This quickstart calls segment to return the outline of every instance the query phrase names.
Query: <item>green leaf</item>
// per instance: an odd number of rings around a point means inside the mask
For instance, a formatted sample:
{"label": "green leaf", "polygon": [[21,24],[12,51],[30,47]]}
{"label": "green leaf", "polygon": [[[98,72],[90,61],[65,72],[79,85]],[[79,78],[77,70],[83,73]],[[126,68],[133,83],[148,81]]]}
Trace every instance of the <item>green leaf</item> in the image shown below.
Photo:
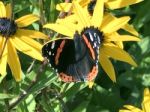
{"label": "green leaf", "polygon": [[13,98],[15,95],[9,94],[0,93],[0,100]]}
{"label": "green leaf", "polygon": [[71,98],[75,97],[76,94],[80,91],[84,89],[87,85],[88,84],[82,83],[75,83],[71,88],[66,91],[63,95],[64,98],[63,99],[64,102],[68,102],[66,101],[73,99]]}

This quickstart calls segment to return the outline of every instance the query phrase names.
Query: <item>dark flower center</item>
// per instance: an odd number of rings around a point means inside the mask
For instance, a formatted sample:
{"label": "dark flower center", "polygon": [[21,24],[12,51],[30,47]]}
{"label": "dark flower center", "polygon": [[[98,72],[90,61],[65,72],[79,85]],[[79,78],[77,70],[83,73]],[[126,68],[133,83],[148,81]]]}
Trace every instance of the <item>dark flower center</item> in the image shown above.
{"label": "dark flower center", "polygon": [[90,15],[93,15],[93,12],[96,4],[96,0],[91,0],[90,4],[89,2],[87,9],[88,7],[88,11]]}
{"label": "dark flower center", "polygon": [[7,37],[7,38],[15,34],[17,30],[17,28],[18,28],[16,23],[14,21],[7,18],[0,18],[0,35],[4,36],[2,37]]}

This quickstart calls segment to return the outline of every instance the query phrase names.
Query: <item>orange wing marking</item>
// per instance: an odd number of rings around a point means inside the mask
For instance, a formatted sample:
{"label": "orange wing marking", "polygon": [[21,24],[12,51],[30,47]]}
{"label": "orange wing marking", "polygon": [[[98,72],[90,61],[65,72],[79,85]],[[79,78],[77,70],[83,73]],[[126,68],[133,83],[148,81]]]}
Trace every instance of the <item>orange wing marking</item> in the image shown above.
{"label": "orange wing marking", "polygon": [[63,40],[60,45],[60,46],[57,50],[57,52],[55,58],[55,63],[57,66],[59,62],[59,58],[65,44],[65,40]]}
{"label": "orange wing marking", "polygon": [[93,68],[91,72],[87,75],[87,79],[88,81],[92,81],[96,76],[98,72],[98,70],[96,66],[93,66]]}
{"label": "orange wing marking", "polygon": [[86,44],[90,50],[90,51],[92,55],[92,57],[95,61],[95,54],[93,49],[90,43],[85,35],[83,34],[82,36]]}

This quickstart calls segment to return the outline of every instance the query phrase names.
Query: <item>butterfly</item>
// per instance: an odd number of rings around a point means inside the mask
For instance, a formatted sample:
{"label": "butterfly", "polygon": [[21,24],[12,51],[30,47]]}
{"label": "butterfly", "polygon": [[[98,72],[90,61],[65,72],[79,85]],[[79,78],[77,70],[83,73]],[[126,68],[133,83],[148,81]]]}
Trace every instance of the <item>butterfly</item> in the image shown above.
{"label": "butterfly", "polygon": [[80,35],[77,31],[75,34],[73,39],[63,38],[49,42],[46,43],[42,48],[42,53],[43,57],[47,58],[52,67],[57,70],[58,74],[62,81],[67,82],[73,82],[88,81],[92,81],[96,76],[98,72],[98,62],[99,52],[100,40],[100,36],[95,29],[91,28],[88,28],[85,30]]}

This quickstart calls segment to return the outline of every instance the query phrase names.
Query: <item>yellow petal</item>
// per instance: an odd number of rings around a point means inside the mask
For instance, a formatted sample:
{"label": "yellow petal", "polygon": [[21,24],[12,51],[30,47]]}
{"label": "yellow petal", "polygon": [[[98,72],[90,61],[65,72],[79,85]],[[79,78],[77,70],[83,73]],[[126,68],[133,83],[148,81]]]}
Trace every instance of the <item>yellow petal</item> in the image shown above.
{"label": "yellow petal", "polygon": [[131,105],[124,105],[124,107],[130,110],[132,111],[130,112],[141,112],[143,111],[138,108]]}
{"label": "yellow petal", "polygon": [[[68,29],[72,32],[73,32],[73,35],[76,31],[80,30],[78,28],[78,25],[71,22],[71,20],[69,23],[68,18],[66,19],[67,18],[63,19],[58,19],[57,22],[59,24],[66,27]],[[67,23],[67,24],[66,25],[66,23]]]}
{"label": "yellow petal", "polygon": [[3,2],[0,1],[0,18],[6,17],[6,10],[4,5]]}
{"label": "yellow petal", "polygon": [[83,7],[88,5],[88,2],[89,4],[91,0],[79,0],[79,4]]}
{"label": "yellow petal", "polygon": [[14,76],[16,81],[20,81],[21,79],[21,67],[19,59],[17,53],[16,49],[15,49],[10,40],[10,38],[7,43],[8,53],[8,63],[12,72],[13,76]]}
{"label": "yellow petal", "polygon": [[106,25],[110,22],[116,20],[114,19],[118,19],[115,17],[110,13],[105,13],[103,18],[102,25],[100,26],[105,26]]}
{"label": "yellow petal", "polygon": [[138,32],[136,31],[132,25],[126,24],[121,28],[132,34],[136,36],[139,36]]}
{"label": "yellow petal", "polygon": [[[117,18],[111,14],[109,13],[105,13],[102,24],[102,27],[107,25],[108,24],[112,21],[116,20]],[[129,23],[126,24],[120,28],[123,29],[132,34],[136,36],[138,36],[139,35],[137,31],[136,31],[132,25],[127,24]]]}
{"label": "yellow petal", "polygon": [[33,48],[39,51],[41,50],[42,46],[41,44],[34,40],[26,36],[16,35],[19,36],[19,40],[20,39],[25,42],[25,43],[29,45]]}
{"label": "yellow petal", "polygon": [[122,109],[120,110],[118,111],[120,112],[131,112],[133,111]]}
{"label": "yellow petal", "polygon": [[124,42],[118,41],[114,41],[114,42],[119,48],[123,49],[124,48],[123,43]]}
{"label": "yellow petal", "polygon": [[142,108],[144,112],[150,112],[150,98],[148,99],[142,103]]}
{"label": "yellow petal", "polygon": [[68,36],[73,38],[75,32],[70,31],[70,29],[62,25],[58,24],[47,24],[43,26],[45,27],[43,28],[48,28],[57,32],[63,35]]}
{"label": "yellow petal", "polygon": [[11,18],[11,12],[12,14],[11,8],[11,4],[10,3],[6,5],[6,16],[7,18]]}
{"label": "yellow petal", "polygon": [[143,102],[144,102],[149,99],[150,99],[150,92],[148,88],[147,88],[145,89],[144,90],[144,97]]}
{"label": "yellow petal", "polygon": [[88,85],[90,89],[93,87],[94,83],[94,81],[90,81],[89,80]]}
{"label": "yellow petal", "polygon": [[[6,46],[2,56],[0,60],[0,74],[2,75],[6,75],[6,71],[7,61],[7,46]],[[0,53],[1,53],[1,48],[2,50],[3,46],[5,39],[0,36]],[[0,55],[1,55],[1,54],[0,54]]]}
{"label": "yellow petal", "polygon": [[48,39],[48,36],[41,32],[33,30],[32,30],[18,29],[17,32],[19,35],[23,35],[30,38],[43,39]]}
{"label": "yellow petal", "polygon": [[122,25],[123,27],[126,23],[127,25],[127,23],[130,19],[130,17],[126,16],[127,17],[122,17],[115,19],[112,21],[111,21],[106,25],[101,27],[101,29],[104,33],[105,35],[105,33],[108,34],[109,34],[118,30],[121,28],[122,28]]}
{"label": "yellow petal", "polygon": [[138,3],[144,0],[112,0],[114,1],[107,2],[106,1],[105,6],[110,9],[116,9],[128,6],[134,4]]}
{"label": "yellow petal", "polygon": [[6,40],[5,38],[0,36],[0,53],[2,53],[2,49],[4,49],[5,49],[3,53],[3,56],[5,56],[7,52],[7,46],[6,48],[7,44],[6,44],[5,48],[3,48],[4,46],[4,44]]}
{"label": "yellow petal", "polygon": [[77,14],[78,20],[78,22],[82,24],[82,28],[88,27],[92,25],[91,24],[87,14],[84,10],[77,2],[73,2],[74,6],[75,14]]}
{"label": "yellow petal", "polygon": [[20,51],[32,57],[33,58],[37,59],[38,60],[43,61],[43,58],[41,54],[38,50],[35,49],[31,46],[27,44],[20,39],[16,37],[11,39],[13,40],[12,41],[15,47]]}
{"label": "yellow petal", "polygon": [[63,12],[67,12],[71,9],[72,5],[72,3],[60,3],[56,5],[56,9]]}
{"label": "yellow petal", "polygon": [[6,72],[7,60],[7,55],[3,56],[2,57],[0,60],[0,74],[4,76],[5,74],[6,76]]}
{"label": "yellow petal", "polygon": [[102,48],[103,46],[103,51],[106,55],[111,57],[117,60],[118,60],[129,63],[130,64],[134,66],[138,66],[137,65],[135,62],[128,53],[121,49],[117,47],[107,46],[109,45],[103,45]]}
{"label": "yellow petal", "polygon": [[26,15],[20,18],[15,21],[17,23],[18,27],[21,27],[19,28],[24,27],[25,27],[29,25],[38,20],[39,20],[39,17],[37,15],[29,14],[30,15]]}
{"label": "yellow petal", "polygon": [[106,36],[106,38],[105,39],[109,41],[140,41],[140,39],[134,36],[126,35],[119,35],[119,34],[115,32],[116,33],[112,33],[111,35]]}
{"label": "yellow petal", "polygon": [[114,68],[111,62],[108,58],[103,51],[104,51],[102,47],[100,50],[100,55],[99,60],[102,67],[106,73],[113,82],[116,82],[116,78]]}
{"label": "yellow petal", "polygon": [[94,10],[92,20],[92,25],[97,28],[98,28],[102,25],[101,24],[103,18],[103,14],[104,12],[103,13],[104,9],[104,0],[97,0]]}
{"label": "yellow petal", "polygon": [[[77,16],[75,14],[71,14],[73,15],[70,15],[66,17],[65,16],[65,21],[68,23],[77,23]],[[56,23],[61,23],[62,19],[57,19]],[[63,20],[64,22],[64,19]]]}

